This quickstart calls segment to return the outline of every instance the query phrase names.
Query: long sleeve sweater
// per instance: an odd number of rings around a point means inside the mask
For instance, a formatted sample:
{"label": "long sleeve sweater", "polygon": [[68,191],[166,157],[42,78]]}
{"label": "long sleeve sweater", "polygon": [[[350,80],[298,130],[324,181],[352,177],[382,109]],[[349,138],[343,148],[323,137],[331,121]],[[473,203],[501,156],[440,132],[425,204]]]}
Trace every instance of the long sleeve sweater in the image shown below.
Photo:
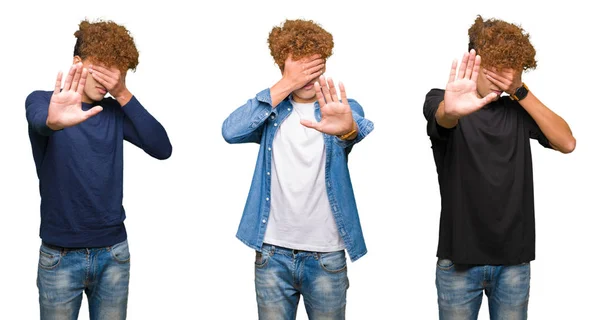
{"label": "long sleeve sweater", "polygon": [[[125,211],[122,205],[123,191],[123,141],[126,140],[142,149],[148,154],[157,159],[167,159],[171,155],[172,147],[165,129],[140,103],[135,96],[122,108],[117,101],[111,98],[106,98],[95,104],[103,107],[103,111],[80,124],[57,131],[48,128],[46,124],[49,104],[52,95],[52,91],[35,91],[26,98],[26,115],[29,127],[29,136],[38,177],[41,200],[41,216],[40,237],[45,243],[69,248],[109,246],[124,241],[127,237],[124,224]],[[82,110],[88,110],[95,105],[82,103]]]}

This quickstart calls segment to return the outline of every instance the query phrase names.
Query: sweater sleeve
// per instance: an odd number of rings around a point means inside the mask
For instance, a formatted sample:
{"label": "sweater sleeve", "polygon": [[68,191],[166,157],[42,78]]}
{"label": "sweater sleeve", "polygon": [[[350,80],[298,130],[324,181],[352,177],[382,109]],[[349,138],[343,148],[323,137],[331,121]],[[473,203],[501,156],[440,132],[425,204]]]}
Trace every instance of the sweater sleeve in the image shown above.
{"label": "sweater sleeve", "polygon": [[50,136],[54,131],[47,126],[46,122],[48,115],[48,111],[51,95],[44,91],[33,91],[26,99],[26,117],[30,128],[34,132],[40,135],[45,136]]}
{"label": "sweater sleeve", "polygon": [[169,138],[164,128],[140,103],[134,95],[129,102],[121,108],[125,114],[123,127],[124,133],[124,139],[137,146],[154,158],[163,160],[169,158],[172,152],[172,146]]}

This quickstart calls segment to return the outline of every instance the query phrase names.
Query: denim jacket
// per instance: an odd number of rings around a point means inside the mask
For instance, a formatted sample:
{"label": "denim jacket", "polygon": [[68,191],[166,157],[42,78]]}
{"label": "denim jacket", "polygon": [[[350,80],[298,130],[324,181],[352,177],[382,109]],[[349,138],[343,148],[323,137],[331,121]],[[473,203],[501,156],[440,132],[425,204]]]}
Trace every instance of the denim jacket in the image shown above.
{"label": "denim jacket", "polygon": [[[256,250],[261,250],[270,212],[271,182],[270,176],[272,157],[271,151],[275,134],[280,125],[290,114],[293,107],[290,101],[291,95],[273,109],[271,103],[270,89],[265,89],[229,115],[222,125],[222,134],[227,143],[247,143],[252,142],[260,144],[255,170],[243,214],[237,232],[237,238],[250,247]],[[327,193],[336,225],[350,258],[354,262],[367,253],[347,164],[348,156],[353,146],[369,134],[374,128],[374,124],[369,120],[365,119],[363,109],[356,101],[348,99],[355,120],[359,129],[358,137],[349,141],[342,140],[335,136],[323,134],[326,153],[325,176]],[[315,116],[317,121],[322,120],[319,105],[315,100]]]}

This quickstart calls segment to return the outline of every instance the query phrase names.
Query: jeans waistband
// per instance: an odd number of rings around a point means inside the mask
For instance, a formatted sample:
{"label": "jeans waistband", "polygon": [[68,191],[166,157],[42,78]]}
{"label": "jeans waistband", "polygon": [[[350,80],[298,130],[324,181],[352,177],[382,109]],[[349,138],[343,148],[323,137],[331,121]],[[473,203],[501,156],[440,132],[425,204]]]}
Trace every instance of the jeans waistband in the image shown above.
{"label": "jeans waistband", "polygon": [[42,241],[42,245],[50,249],[51,249],[62,252],[88,250],[88,251],[105,249],[109,249],[113,246],[97,247],[62,247],[50,244],[46,242]]}
{"label": "jeans waistband", "polygon": [[[278,252],[283,254],[292,255],[318,255],[322,254],[329,253],[331,252],[322,252],[310,251],[294,249],[283,247],[278,246],[266,243],[264,243],[262,248],[265,250],[272,252]],[[343,251],[344,250],[340,250],[338,251]]]}

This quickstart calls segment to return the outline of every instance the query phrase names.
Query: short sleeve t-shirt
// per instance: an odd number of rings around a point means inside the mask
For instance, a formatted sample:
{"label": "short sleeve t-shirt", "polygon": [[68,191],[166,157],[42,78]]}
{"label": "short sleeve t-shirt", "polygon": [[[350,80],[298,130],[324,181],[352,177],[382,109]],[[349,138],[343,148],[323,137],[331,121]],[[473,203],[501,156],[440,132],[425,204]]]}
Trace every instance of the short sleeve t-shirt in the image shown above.
{"label": "short sleeve t-shirt", "polygon": [[534,191],[530,139],[536,139],[544,147],[551,148],[550,143],[530,115],[516,102],[507,97],[502,97],[479,110],[460,119],[456,127],[449,129],[439,126],[435,118],[436,111],[444,96],[444,90],[433,89],[427,94],[424,106],[424,115],[427,121],[427,133],[430,138],[437,171],[441,198],[441,213],[437,257],[452,260],[456,263],[471,264],[512,265],[535,260]]}
{"label": "short sleeve t-shirt", "polygon": [[302,125],[299,120],[304,119],[315,121],[315,103],[298,103],[292,100],[293,111],[281,124],[275,135],[273,143],[271,179],[271,210],[264,239],[265,243],[293,249],[320,252],[329,252],[341,250],[345,248],[343,241],[339,234],[328,197],[325,182],[325,172],[326,154],[323,133]]}

